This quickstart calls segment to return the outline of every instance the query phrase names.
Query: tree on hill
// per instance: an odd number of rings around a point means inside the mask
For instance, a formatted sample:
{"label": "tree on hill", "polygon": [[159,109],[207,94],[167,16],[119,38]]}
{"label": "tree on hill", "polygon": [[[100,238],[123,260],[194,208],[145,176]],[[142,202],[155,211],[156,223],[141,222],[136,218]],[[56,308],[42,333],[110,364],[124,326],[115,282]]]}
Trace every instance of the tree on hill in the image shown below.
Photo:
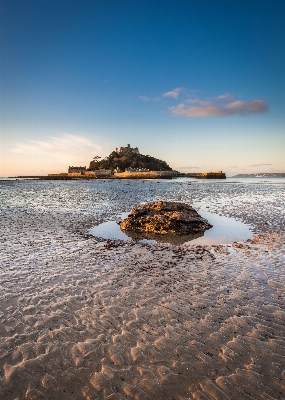
{"label": "tree on hill", "polygon": [[171,171],[172,169],[166,162],[147,155],[138,154],[134,153],[118,153],[114,150],[109,156],[102,160],[95,156],[93,160],[90,163],[89,170],[97,170],[102,169],[113,170],[117,168],[124,172],[126,168],[143,169],[148,169],[152,171],[157,171],[161,170],[166,171]]}

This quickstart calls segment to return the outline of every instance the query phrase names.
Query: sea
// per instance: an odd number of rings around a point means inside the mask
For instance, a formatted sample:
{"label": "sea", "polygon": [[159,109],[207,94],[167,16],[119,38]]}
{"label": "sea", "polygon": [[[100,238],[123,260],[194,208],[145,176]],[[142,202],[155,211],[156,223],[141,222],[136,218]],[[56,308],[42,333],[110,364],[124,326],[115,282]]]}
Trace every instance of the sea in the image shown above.
{"label": "sea", "polygon": [[[228,178],[222,180],[218,179],[204,180],[194,178],[182,177],[176,177],[178,178],[173,178],[171,181],[192,181],[204,183],[207,182],[207,183],[211,182],[228,183],[253,183],[270,184],[268,183],[277,184],[285,184],[285,177],[226,177]],[[0,181],[3,180],[13,181],[14,180],[37,180],[39,179],[31,178],[24,178],[10,177],[2,176],[1,178],[0,176]],[[170,180],[165,180],[168,181]]]}

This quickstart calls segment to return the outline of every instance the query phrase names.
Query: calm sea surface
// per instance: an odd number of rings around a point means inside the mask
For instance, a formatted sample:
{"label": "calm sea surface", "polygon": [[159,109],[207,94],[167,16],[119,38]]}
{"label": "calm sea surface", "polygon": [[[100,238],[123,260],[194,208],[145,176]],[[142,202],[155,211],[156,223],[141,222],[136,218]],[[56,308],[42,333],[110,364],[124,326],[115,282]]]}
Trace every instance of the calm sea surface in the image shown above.
{"label": "calm sea surface", "polygon": [[[192,178],[182,177],[180,178],[174,178],[173,180],[182,182],[185,181],[205,182],[210,183],[210,182],[231,183],[253,183],[270,184],[268,183],[277,184],[285,184],[285,177],[269,177],[267,178],[263,177],[247,178],[227,177],[227,179],[223,180],[206,180],[208,181]],[[3,180],[13,181],[14,180],[25,180],[22,178],[16,178],[0,177],[0,181]],[[28,180],[32,180],[34,179],[30,179]]]}

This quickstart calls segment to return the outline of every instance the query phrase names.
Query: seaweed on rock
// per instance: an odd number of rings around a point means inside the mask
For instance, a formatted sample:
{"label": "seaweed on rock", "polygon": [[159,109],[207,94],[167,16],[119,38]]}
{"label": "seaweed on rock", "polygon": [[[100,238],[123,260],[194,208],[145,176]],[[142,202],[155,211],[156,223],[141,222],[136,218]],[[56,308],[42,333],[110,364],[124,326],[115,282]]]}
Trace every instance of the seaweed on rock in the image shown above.
{"label": "seaweed on rock", "polygon": [[142,231],[147,233],[160,234],[165,235],[163,234],[186,235],[195,232],[202,232],[213,227],[207,220],[201,217],[194,208],[186,204],[175,202],[158,201],[153,203],[140,206],[139,208],[134,208],[126,219],[120,222],[120,228],[123,230]]}

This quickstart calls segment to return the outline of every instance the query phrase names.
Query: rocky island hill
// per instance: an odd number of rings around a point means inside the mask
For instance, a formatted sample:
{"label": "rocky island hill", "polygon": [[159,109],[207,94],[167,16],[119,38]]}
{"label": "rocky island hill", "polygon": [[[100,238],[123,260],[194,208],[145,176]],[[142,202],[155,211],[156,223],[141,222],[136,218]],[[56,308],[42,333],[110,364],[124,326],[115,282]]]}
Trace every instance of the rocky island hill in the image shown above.
{"label": "rocky island hill", "polygon": [[96,157],[90,162],[89,171],[104,170],[108,170],[121,172],[150,171],[172,171],[172,168],[164,161],[153,157],[149,155],[140,154],[138,148],[131,148],[128,143],[127,146],[118,148],[114,151],[108,156],[101,160],[100,161],[100,157]]}
{"label": "rocky island hill", "polygon": [[81,166],[69,166],[68,172],[64,173],[50,174],[47,176],[34,176],[29,178],[48,179],[52,179],[56,180],[61,179],[95,179],[99,178],[122,179],[171,179],[180,176],[193,177],[199,179],[225,179],[226,175],[221,171],[216,172],[194,173],[182,173],[175,171],[164,161],[148,155],[142,155],[137,147],[133,148],[128,144],[124,147],[117,148],[111,154],[103,159],[99,156],[95,156],[90,163],[89,168]]}

